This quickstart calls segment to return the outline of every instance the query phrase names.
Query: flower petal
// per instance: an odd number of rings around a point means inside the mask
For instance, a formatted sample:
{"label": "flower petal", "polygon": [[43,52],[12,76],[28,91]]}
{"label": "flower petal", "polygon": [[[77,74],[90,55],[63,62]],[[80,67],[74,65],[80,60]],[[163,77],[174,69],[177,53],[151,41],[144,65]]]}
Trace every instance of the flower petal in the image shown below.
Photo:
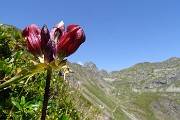
{"label": "flower petal", "polygon": [[61,54],[60,55],[62,54],[66,57],[70,55],[76,51],[79,47],[85,40],[86,37],[85,36],[84,32],[78,25],[72,24],[73,25],[69,25],[67,28],[67,31],[61,38],[57,46],[57,54]]}
{"label": "flower petal", "polygon": [[62,21],[59,23],[54,27],[53,28],[50,33],[50,36],[51,40],[54,40],[56,45],[58,42],[58,41],[64,33],[64,22]]}
{"label": "flower petal", "polygon": [[80,27],[79,26],[75,24],[70,24],[72,25],[67,26],[66,32],[68,32],[73,31],[76,27]]}
{"label": "flower petal", "polygon": [[41,37],[40,33],[41,31],[35,24],[31,24],[31,25],[25,28],[22,33],[23,37],[25,37],[26,41],[29,41],[27,42],[26,43],[28,48],[31,53],[36,56],[39,55],[40,57],[41,53]]}
{"label": "flower petal", "polygon": [[44,50],[46,46],[46,45],[50,39],[49,31],[46,25],[43,25],[42,29],[41,30],[41,49],[44,54]]}
{"label": "flower petal", "polygon": [[[26,40],[26,44],[28,48],[28,49],[32,54],[37,57],[37,53],[35,49],[33,48],[29,42],[29,40]],[[30,50],[31,50],[32,51],[30,51]]]}
{"label": "flower petal", "polygon": [[69,46],[68,51],[66,54],[66,57],[74,53],[79,47],[84,41],[85,43],[86,36],[85,38],[85,34],[83,30],[84,29],[79,29],[76,34],[75,42]]}
{"label": "flower petal", "polygon": [[55,45],[54,41],[51,40],[50,39],[46,45],[44,53],[44,59],[45,63],[49,63],[55,59],[54,57],[55,55],[54,56]]}

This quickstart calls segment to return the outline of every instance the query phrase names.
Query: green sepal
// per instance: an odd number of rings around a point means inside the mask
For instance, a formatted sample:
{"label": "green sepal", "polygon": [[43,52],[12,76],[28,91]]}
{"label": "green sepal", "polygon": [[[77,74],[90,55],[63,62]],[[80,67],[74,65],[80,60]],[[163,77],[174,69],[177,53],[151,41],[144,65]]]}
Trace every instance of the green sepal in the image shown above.
{"label": "green sepal", "polygon": [[51,62],[50,65],[52,68],[52,69],[56,71],[61,70],[64,65],[66,65],[67,61],[66,59],[64,60],[59,61],[61,62],[53,61]]}

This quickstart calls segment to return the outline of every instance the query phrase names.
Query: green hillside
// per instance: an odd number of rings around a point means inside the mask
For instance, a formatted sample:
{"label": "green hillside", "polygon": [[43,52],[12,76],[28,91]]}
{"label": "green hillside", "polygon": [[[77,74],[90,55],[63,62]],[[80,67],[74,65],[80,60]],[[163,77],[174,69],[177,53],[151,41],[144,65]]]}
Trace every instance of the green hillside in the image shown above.
{"label": "green hillside", "polygon": [[115,71],[108,73],[104,70],[98,70],[95,64],[91,62],[87,63],[83,66],[74,63],[74,64],[69,63],[74,73],[69,76],[69,80],[71,83],[79,85],[83,89],[82,92],[85,97],[94,104],[99,107],[100,110],[109,118],[119,120],[130,120],[128,119],[137,120],[178,120],[180,116],[180,111],[179,113],[180,107],[180,58],[175,58],[175,57],[163,62],[155,63],[150,63],[146,62],[137,64],[127,69],[119,71]]}

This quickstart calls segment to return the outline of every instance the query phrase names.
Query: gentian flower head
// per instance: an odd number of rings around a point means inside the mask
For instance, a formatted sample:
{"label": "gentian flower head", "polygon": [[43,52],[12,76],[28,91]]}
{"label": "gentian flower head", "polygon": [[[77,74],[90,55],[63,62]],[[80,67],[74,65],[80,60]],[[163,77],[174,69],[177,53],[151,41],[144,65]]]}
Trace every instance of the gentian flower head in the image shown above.
{"label": "gentian flower head", "polygon": [[79,26],[74,24],[67,26],[66,32],[64,29],[65,29],[63,21],[62,21],[56,25],[49,33],[49,31],[46,25],[44,25],[41,29],[39,28],[34,24],[32,24],[24,29],[22,33],[23,37],[25,37],[28,49],[34,56],[39,58],[41,63],[42,62],[49,63],[54,60],[58,57],[62,57],[59,59],[64,59],[62,58],[67,57],[75,52],[79,47],[85,40],[86,39],[84,31]]}

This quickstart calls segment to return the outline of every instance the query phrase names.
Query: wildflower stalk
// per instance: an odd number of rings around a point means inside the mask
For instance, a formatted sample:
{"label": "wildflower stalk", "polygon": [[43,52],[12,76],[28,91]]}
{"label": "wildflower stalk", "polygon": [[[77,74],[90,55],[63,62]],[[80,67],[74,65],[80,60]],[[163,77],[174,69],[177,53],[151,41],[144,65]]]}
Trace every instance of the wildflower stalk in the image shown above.
{"label": "wildflower stalk", "polygon": [[47,70],[46,85],[45,88],[44,99],[43,103],[42,112],[41,120],[45,120],[46,114],[46,110],[48,102],[49,96],[49,95],[50,81],[52,72],[52,68],[50,67],[48,67]]}

